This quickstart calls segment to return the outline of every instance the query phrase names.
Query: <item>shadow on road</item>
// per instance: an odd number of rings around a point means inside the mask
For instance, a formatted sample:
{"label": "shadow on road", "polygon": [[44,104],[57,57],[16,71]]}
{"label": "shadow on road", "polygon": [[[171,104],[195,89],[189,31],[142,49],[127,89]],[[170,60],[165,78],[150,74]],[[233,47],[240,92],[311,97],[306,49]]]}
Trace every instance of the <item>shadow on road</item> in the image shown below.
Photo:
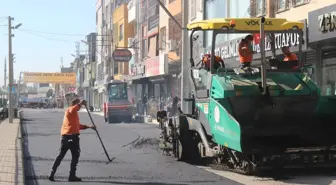
{"label": "shadow on road", "polygon": [[131,185],[187,185],[189,184],[174,183],[170,183],[154,182],[129,182],[113,181],[84,181],[82,182],[89,183],[97,183],[110,184]]}
{"label": "shadow on road", "polygon": [[[35,172],[33,164],[33,161],[29,160],[24,160],[24,166],[26,182],[26,185],[39,185],[38,181],[36,180],[27,179],[26,177],[33,176],[35,176]],[[29,120],[30,122],[30,119],[25,119],[23,118],[21,123],[22,125],[22,130],[23,144],[23,148],[22,146],[24,158],[31,157],[30,155],[29,148],[28,133],[26,124],[26,120]]]}

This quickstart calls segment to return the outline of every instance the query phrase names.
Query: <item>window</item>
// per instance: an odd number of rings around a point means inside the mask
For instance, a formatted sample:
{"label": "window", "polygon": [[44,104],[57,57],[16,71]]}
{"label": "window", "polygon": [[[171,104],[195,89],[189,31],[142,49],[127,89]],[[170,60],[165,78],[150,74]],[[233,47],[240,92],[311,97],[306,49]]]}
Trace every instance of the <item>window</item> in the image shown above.
{"label": "window", "polygon": [[287,0],[277,0],[277,11],[281,11],[286,10],[286,8]]}
{"label": "window", "polygon": [[336,52],[332,51],[334,50],[330,50],[328,51],[324,51],[323,54],[323,58],[322,65],[323,63],[322,71],[322,75],[321,94],[324,95],[335,95],[336,93]]}
{"label": "window", "polygon": [[114,62],[114,74],[118,74],[119,72],[118,62]]}
{"label": "window", "polygon": [[196,18],[196,0],[189,0],[189,5],[190,3],[189,10],[189,20],[192,20]]}
{"label": "window", "polygon": [[[256,0],[255,3],[255,9],[256,15],[255,13],[256,17],[258,17],[263,15],[263,1],[267,1],[265,0]],[[264,14],[265,16],[265,13]]]}
{"label": "window", "polygon": [[143,39],[142,44],[142,51],[141,49],[142,54],[142,58],[148,57],[147,56],[147,50],[148,52],[147,43],[147,39]]}
{"label": "window", "polygon": [[[205,5],[205,10],[204,19],[223,18],[227,17],[227,7],[227,1],[225,0],[206,0]],[[204,31],[205,37],[205,47],[210,47],[211,45],[212,35],[212,31],[206,31],[205,33]],[[216,44],[228,40],[227,37],[228,34],[220,34],[222,35],[218,36],[217,35]]]}
{"label": "window", "polygon": [[165,50],[166,48],[167,43],[166,40],[167,35],[166,32],[166,27],[162,27],[164,28],[161,28],[160,35],[161,33],[160,39],[161,37],[160,43],[160,47],[159,45],[160,49],[161,49]]}
{"label": "window", "polygon": [[[230,7],[229,15],[227,16],[231,17],[248,18],[250,17],[248,10],[250,6],[251,0],[233,0],[235,1],[230,1],[229,9]],[[241,38],[242,36],[242,34],[228,34],[228,40],[232,40],[237,38]]]}
{"label": "window", "polygon": [[108,84],[108,90],[109,102],[111,102],[117,99],[127,99],[127,84],[125,83],[121,83],[119,84]]}
{"label": "window", "polygon": [[311,0],[293,0],[293,6],[297,6],[305,4],[310,3]]}
{"label": "window", "polygon": [[158,35],[154,35],[156,36],[149,37],[148,40],[149,41],[148,46],[148,51],[147,55],[150,57],[154,57],[157,56],[157,50],[158,52],[157,47],[158,39]]}
{"label": "window", "polygon": [[123,40],[124,36],[124,26],[122,23],[119,27],[119,41]]}

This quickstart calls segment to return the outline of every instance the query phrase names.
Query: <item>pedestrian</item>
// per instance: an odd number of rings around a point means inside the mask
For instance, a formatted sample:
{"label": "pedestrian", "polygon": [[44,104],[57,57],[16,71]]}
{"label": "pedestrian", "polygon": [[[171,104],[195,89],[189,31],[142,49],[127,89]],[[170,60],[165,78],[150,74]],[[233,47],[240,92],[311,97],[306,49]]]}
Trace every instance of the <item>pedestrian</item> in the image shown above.
{"label": "pedestrian", "polygon": [[148,112],[147,107],[148,99],[147,98],[147,94],[144,94],[142,98],[143,110],[143,114],[144,116],[147,115],[147,110]]}
{"label": "pedestrian", "polygon": [[78,162],[80,154],[80,147],[79,140],[80,130],[84,130],[88,128],[95,129],[97,128],[93,125],[84,125],[80,124],[79,119],[78,112],[82,105],[86,106],[86,101],[84,100],[80,101],[77,97],[76,99],[72,101],[72,105],[65,111],[63,122],[61,129],[61,146],[58,154],[53,164],[49,178],[50,181],[54,181],[54,176],[57,169],[69,149],[71,152],[72,158],[70,168],[70,174],[68,180],[71,181],[81,181],[81,178],[76,177],[76,169]]}

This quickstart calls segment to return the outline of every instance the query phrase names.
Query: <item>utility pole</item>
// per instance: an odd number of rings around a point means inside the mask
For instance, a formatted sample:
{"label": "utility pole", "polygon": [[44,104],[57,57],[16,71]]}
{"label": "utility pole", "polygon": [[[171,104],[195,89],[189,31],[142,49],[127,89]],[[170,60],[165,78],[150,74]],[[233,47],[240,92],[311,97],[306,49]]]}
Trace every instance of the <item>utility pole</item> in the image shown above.
{"label": "utility pole", "polygon": [[[183,26],[182,33],[182,52],[181,71],[181,101],[183,102],[184,97],[185,98],[189,98],[190,84],[189,86],[188,79],[188,75],[190,72],[188,68],[191,67],[189,61],[189,51],[188,42],[189,38],[188,34],[187,25],[189,21],[188,17],[189,13],[189,11],[188,0],[182,0],[182,28]],[[181,103],[181,107],[182,111],[186,112],[190,112],[188,104],[184,103]]]}
{"label": "utility pole", "polygon": [[13,84],[14,78],[13,66],[13,62],[12,43],[12,37],[14,37],[14,35],[12,33],[12,29],[18,29],[18,28],[23,25],[20,23],[17,25],[13,27],[12,26],[12,20],[14,20],[14,18],[10,16],[8,16],[8,55],[9,59],[8,63],[9,73],[8,78],[9,76],[9,89],[8,93],[9,105],[8,113],[9,117],[9,123],[13,123],[14,112],[13,103]]}
{"label": "utility pole", "polygon": [[7,61],[5,57],[4,64],[4,87],[6,90],[7,86]]}
{"label": "utility pole", "polygon": [[14,20],[10,15],[8,18],[8,51],[9,63],[8,68],[9,66],[9,92],[8,90],[9,94],[8,96],[9,102],[9,107],[8,111],[9,119],[9,123],[13,123],[13,116],[14,112],[13,105],[13,96],[12,92],[13,88],[13,63],[12,46],[12,36],[13,38],[12,31],[12,22],[10,21]]}
{"label": "utility pole", "polygon": [[80,56],[80,42],[76,42],[76,53],[78,59]]}

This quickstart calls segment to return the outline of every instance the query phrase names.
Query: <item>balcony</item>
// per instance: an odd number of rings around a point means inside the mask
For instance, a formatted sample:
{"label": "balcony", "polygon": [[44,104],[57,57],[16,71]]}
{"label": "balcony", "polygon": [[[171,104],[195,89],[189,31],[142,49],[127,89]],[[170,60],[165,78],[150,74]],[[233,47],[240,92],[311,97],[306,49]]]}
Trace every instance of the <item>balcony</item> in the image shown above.
{"label": "balcony", "polygon": [[137,10],[136,2],[133,0],[128,4],[128,22],[130,23],[134,23],[136,22]]}

